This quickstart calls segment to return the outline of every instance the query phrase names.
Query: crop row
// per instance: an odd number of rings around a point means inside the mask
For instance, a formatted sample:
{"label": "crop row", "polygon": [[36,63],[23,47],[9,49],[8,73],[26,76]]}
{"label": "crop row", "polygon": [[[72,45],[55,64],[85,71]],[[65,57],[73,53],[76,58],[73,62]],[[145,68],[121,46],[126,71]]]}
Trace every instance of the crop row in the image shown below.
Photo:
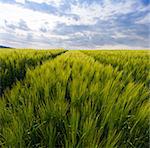
{"label": "crop row", "polygon": [[149,51],[93,51],[82,51],[85,53],[93,57],[100,62],[107,65],[108,64],[112,65],[113,67],[117,67],[119,71],[123,71],[123,73],[125,77],[129,76],[131,80],[132,79],[137,83],[143,83],[148,87],[150,83],[150,77],[149,73],[150,69],[150,65],[149,60],[150,62],[149,53],[150,55]]}
{"label": "crop row", "polygon": [[17,84],[0,99],[0,147],[52,147],[79,148],[85,147],[90,148],[94,147],[94,148],[135,147],[148,147],[149,127],[148,117],[150,112],[148,101],[148,89],[142,84],[137,84],[131,81],[127,83],[122,80],[123,73],[114,68],[110,65],[103,65],[96,61],[91,57],[79,52],[76,51],[72,52],[67,52],[51,61],[46,62],[40,66],[38,66],[33,70],[28,69],[25,80],[22,82],[17,82]]}
{"label": "crop row", "polygon": [[2,95],[4,91],[7,87],[11,87],[13,83],[17,80],[21,80],[25,77],[26,71],[27,68],[31,67],[33,68],[40,64],[42,64],[45,60],[49,60],[53,58],[62,52],[64,51],[60,50],[50,50],[46,51],[26,50],[17,50],[9,49],[9,51],[8,51],[5,49],[1,49],[0,53],[0,96]]}

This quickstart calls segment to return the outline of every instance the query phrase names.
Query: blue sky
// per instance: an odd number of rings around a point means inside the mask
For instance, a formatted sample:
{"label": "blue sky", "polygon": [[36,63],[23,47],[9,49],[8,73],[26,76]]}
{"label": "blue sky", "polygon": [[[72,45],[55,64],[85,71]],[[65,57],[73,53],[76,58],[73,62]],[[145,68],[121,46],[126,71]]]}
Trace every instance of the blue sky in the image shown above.
{"label": "blue sky", "polygon": [[150,15],[149,11],[150,9],[149,0],[0,0],[0,44],[13,47],[30,48],[55,48],[78,49],[138,49],[149,48],[149,35]]}

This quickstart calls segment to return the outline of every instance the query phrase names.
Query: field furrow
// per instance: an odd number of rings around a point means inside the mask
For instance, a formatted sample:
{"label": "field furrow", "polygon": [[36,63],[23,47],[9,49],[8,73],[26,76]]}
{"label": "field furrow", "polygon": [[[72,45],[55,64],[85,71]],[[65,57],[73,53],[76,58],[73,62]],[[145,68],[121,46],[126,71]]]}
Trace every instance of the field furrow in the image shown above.
{"label": "field furrow", "polygon": [[149,59],[150,52],[148,51],[111,51],[82,51],[86,54],[93,57],[96,60],[102,63],[102,64],[109,65],[113,66],[114,68],[118,68],[118,70],[123,72],[123,77],[126,78],[128,77],[129,81],[131,81],[131,78],[134,82],[139,83],[145,83],[143,84],[147,87],[149,87],[150,81],[150,77],[149,73],[150,69],[150,57]]}
{"label": "field furrow", "polygon": [[34,69],[37,65],[41,65],[44,61],[53,59],[54,58],[58,55],[59,55],[65,52],[66,51],[60,50],[42,51],[30,50],[14,50],[9,49],[9,51],[5,50],[7,51],[1,49],[0,52],[1,53],[0,56],[0,97],[3,94],[5,89],[10,88],[11,88],[13,84],[15,84],[16,81],[23,80],[26,74],[26,70],[27,68],[31,68]]}

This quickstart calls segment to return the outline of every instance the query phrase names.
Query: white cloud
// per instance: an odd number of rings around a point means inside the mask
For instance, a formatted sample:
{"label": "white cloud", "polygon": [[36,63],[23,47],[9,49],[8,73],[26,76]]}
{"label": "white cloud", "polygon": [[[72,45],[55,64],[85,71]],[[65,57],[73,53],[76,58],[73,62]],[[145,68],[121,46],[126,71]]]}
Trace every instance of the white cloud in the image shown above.
{"label": "white cloud", "polygon": [[144,17],[136,21],[135,23],[140,24],[150,24],[150,13],[148,14]]}
{"label": "white cloud", "polygon": [[[56,24],[56,22],[60,20],[60,17],[55,16],[51,14],[42,13],[37,11],[35,11],[28,9],[23,8],[16,5],[6,4],[4,4],[0,3],[0,21],[2,21],[6,19],[10,22],[12,23],[19,22],[20,19],[22,19],[26,22],[30,29],[35,30],[33,31],[38,31],[41,26],[44,22],[48,22],[49,29],[53,29],[53,28]],[[68,20],[64,20],[64,18],[63,17],[63,20],[66,21]]]}
{"label": "white cloud", "polygon": [[25,21],[31,30],[38,31],[41,27],[45,25],[45,21],[46,22],[48,30],[53,30],[55,26],[59,23],[65,23],[67,25],[73,25],[77,24],[76,20],[73,19],[73,18],[65,16],[58,16],[54,14],[50,14],[37,11],[35,11],[31,9],[27,9],[22,7],[18,5],[14,5],[8,4],[0,3],[0,25],[4,24],[4,20],[8,20],[9,23],[18,23],[21,19]]}
{"label": "white cloud", "polygon": [[[7,20],[8,23],[11,24],[15,24],[19,23],[20,20],[24,20],[29,28],[33,31],[33,33],[37,32],[40,33],[39,31],[42,26],[46,27],[46,28],[49,32],[53,30],[59,22],[60,23],[64,23],[68,25],[73,24],[74,24],[75,20],[73,20],[67,17],[63,16],[57,16],[53,14],[49,14],[36,11],[34,11],[30,9],[26,9],[21,7],[17,5],[6,4],[0,3],[0,27],[5,27],[5,25],[4,21]],[[46,26],[45,24],[46,22]]]}
{"label": "white cloud", "polygon": [[114,32],[114,35],[110,36],[113,37],[115,39],[123,38],[128,37],[127,34],[120,32]]}
{"label": "white cloud", "polygon": [[18,3],[20,3],[25,4],[25,0],[14,0]]}
{"label": "white cloud", "polygon": [[109,0],[105,0],[103,5],[101,5],[97,3],[93,3],[90,5],[89,6],[86,2],[81,5],[80,3],[77,3],[77,5],[73,5],[72,3],[71,9],[71,13],[78,15],[81,19],[80,18],[81,23],[88,24],[95,24],[98,19],[101,20],[108,20],[115,17],[117,15],[121,15],[129,13],[134,11],[133,9],[133,5],[136,3],[133,1],[120,2],[113,4],[115,3]]}
{"label": "white cloud", "polygon": [[125,49],[123,50],[128,49],[141,49],[144,47],[140,46],[142,47],[138,46],[136,46],[132,47],[127,45],[121,44],[117,44],[119,45],[105,45],[99,46],[95,46],[96,49],[102,49],[113,50],[117,49],[118,50],[122,50]]}
{"label": "white cloud", "polygon": [[39,3],[39,4],[44,3],[52,5],[59,6],[60,5],[62,0],[27,0],[29,1]]}
{"label": "white cloud", "polygon": [[[32,43],[32,46],[32,47],[38,45],[38,46],[42,44],[43,47],[44,41],[42,39],[44,38],[50,42],[53,40],[59,40],[68,39],[68,37],[66,36],[56,35],[52,32],[58,23],[65,23],[69,25],[72,22],[66,17],[62,17],[51,14],[44,13],[21,7],[19,5],[15,5],[0,3],[0,33],[9,36],[9,35],[14,37],[14,38],[18,40],[18,45],[16,40],[15,40],[13,45],[12,44],[12,42],[9,37],[8,40],[10,40],[10,44],[14,47],[14,43],[15,44],[20,47],[24,46],[27,47],[27,46],[30,47],[31,45],[30,43],[28,45],[27,41],[25,45],[25,40],[27,40],[27,39],[29,33],[30,34],[31,34],[33,38],[29,41],[28,39],[28,43],[29,42],[36,42],[36,44]],[[28,25],[29,30],[22,30],[21,28],[19,29],[18,25],[21,19],[22,20]],[[42,27],[46,27],[47,31],[48,32],[43,33],[40,29]],[[0,40],[2,44],[4,41],[4,37],[6,41],[6,38],[3,36],[0,37]],[[11,26],[17,26],[15,29],[11,28]],[[7,20],[7,25],[5,24],[6,22],[5,20]],[[44,43],[48,46],[50,44]],[[21,44],[22,42],[22,46]]]}

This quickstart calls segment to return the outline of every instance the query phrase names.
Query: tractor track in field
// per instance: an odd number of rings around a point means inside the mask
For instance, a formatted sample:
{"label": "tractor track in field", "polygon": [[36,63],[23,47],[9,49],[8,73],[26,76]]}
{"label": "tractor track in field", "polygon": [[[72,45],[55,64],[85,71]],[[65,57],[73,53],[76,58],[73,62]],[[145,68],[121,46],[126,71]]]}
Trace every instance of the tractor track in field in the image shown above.
{"label": "tractor track in field", "polygon": [[[33,70],[36,69],[37,66],[42,66],[44,62],[48,61],[48,60],[52,61],[51,60],[57,59],[55,58],[66,53],[66,52],[70,52],[67,50],[65,50],[57,54],[52,55],[48,57],[42,61],[38,62],[40,63],[34,66],[30,66],[27,68],[25,68],[23,74],[21,78],[14,79],[13,83],[9,86],[3,89],[0,88],[1,89],[0,92],[0,97],[4,94],[7,89],[9,90],[12,89],[13,86],[16,85],[17,80],[18,81],[23,81],[25,79],[26,75],[27,69],[30,68]],[[113,69],[117,68],[115,67],[114,66],[110,64],[104,63],[98,60],[94,57],[93,56],[80,51],[79,52],[81,53],[91,58],[92,58],[99,63],[105,66],[109,66],[109,65],[113,67]],[[69,94],[67,92],[68,92],[68,88],[66,88],[66,99],[69,101],[68,98],[69,98]],[[138,83],[133,80],[133,82],[135,82],[136,84],[140,84]],[[116,70],[119,72],[121,72],[121,70]]]}
{"label": "tractor track in field", "polygon": [[[114,68],[112,69],[117,69],[118,72],[123,72],[124,74],[124,69],[120,69],[118,65],[114,66],[113,64],[105,62],[103,62],[99,60],[93,56],[87,53],[81,52],[84,54],[90,57],[91,57],[96,61],[105,66],[110,66]],[[143,83],[136,80],[135,81],[135,77],[134,79],[132,75],[134,73],[131,72],[127,74],[126,75],[126,79],[127,83],[130,76],[130,82],[132,79],[132,83],[133,82],[136,84],[141,84]],[[143,85],[147,88],[149,88],[149,84],[148,86],[145,84]]]}
{"label": "tractor track in field", "polygon": [[65,50],[57,54],[49,55],[46,59],[42,60],[42,59],[35,65],[30,65],[26,68],[20,71],[20,73],[21,77],[17,77],[13,79],[11,85],[7,86],[1,86],[2,84],[0,86],[0,96],[1,98],[4,94],[6,90],[8,90],[12,89],[12,88],[16,83],[18,81],[23,81],[25,79],[26,75],[27,69],[30,68],[33,70],[36,69],[37,66],[40,66],[45,62],[49,60],[50,60],[50,61],[55,59],[57,57],[67,52],[69,50]]}

